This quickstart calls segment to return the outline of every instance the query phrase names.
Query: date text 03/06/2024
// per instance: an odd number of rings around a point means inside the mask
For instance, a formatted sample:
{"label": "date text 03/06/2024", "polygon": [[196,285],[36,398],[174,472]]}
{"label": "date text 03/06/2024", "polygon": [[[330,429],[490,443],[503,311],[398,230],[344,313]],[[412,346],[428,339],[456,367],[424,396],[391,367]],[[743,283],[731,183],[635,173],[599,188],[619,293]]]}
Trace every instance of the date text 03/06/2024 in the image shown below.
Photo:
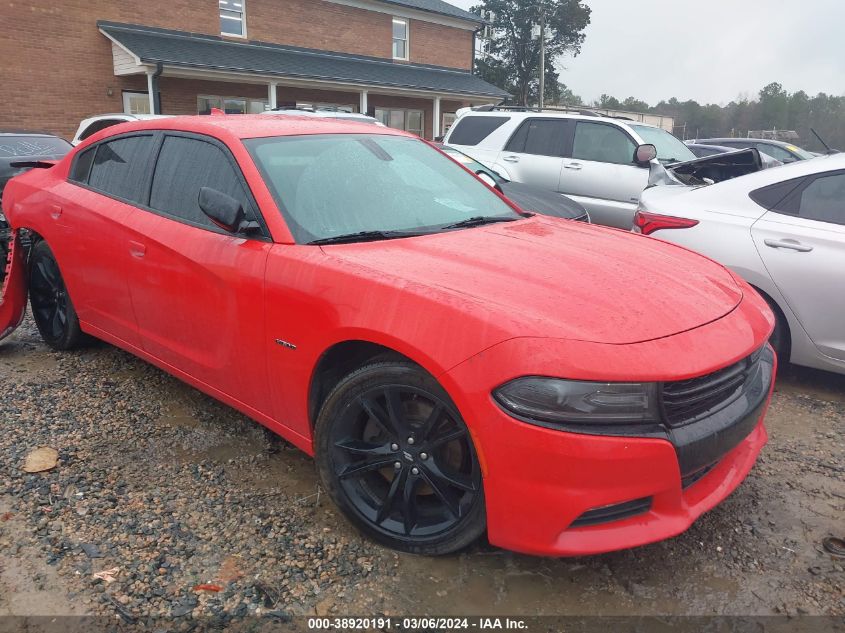
{"label": "date text 03/06/2024", "polygon": [[395,630],[400,631],[433,630],[446,631],[471,630],[527,630],[527,625],[526,621],[518,618],[484,617],[465,618],[457,617],[404,617],[400,618],[378,617],[348,617],[326,618],[313,617],[308,619],[308,630],[324,630],[347,631],[376,629],[383,631]]}

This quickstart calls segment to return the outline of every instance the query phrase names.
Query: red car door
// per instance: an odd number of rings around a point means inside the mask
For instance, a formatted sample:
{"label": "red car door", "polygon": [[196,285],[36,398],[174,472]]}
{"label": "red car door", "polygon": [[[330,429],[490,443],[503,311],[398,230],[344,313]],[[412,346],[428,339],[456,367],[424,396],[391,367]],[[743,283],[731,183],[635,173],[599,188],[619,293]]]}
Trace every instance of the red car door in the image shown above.
{"label": "red car door", "polygon": [[130,232],[128,280],[143,349],[164,364],[228,397],[229,401],[250,412],[271,415],[265,355],[267,346],[264,329],[264,273],[271,242],[265,230],[247,236],[230,234],[214,225],[198,207],[199,188],[211,187],[240,201],[248,217],[261,218],[240,171],[225,145],[211,139],[188,134],[168,133],[163,136],[149,191],[147,204],[130,212],[123,222]]}
{"label": "red car door", "polygon": [[140,344],[126,277],[130,255],[126,248],[130,239],[123,222],[144,193],[155,135],[148,133],[122,136],[96,145],[80,153],[71,167],[68,181],[58,183],[51,188],[52,198],[46,203],[49,222],[54,228],[56,234],[46,236],[56,255],[80,321],[96,335],[116,338],[135,347]]}

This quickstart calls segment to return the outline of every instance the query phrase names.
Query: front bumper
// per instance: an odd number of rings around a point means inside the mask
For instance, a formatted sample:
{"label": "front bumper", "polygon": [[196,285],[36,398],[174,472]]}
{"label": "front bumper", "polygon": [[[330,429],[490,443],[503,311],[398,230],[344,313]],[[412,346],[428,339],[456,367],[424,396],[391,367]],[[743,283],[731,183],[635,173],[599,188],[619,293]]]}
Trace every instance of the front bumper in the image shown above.
{"label": "front bumper", "polygon": [[[486,483],[489,542],[504,548],[530,554],[564,556],[588,555],[640,546],[675,536],[686,530],[700,515],[725,499],[748,474],[767,439],[762,415],[752,432],[725,456],[705,475],[684,489],[675,448],[666,440],[573,435],[516,423],[511,434],[500,439],[509,445],[507,469],[491,468]],[[582,527],[570,527],[573,522],[591,509],[645,498],[651,498],[650,510],[625,519]]]}
{"label": "front bumper", "polygon": [[[588,555],[640,546],[681,534],[703,513],[723,501],[747,475],[768,438],[763,422],[771,396],[773,379],[731,415],[703,420],[704,424],[668,428],[662,436],[594,435],[545,428],[515,419],[497,406],[490,395],[490,379],[481,368],[492,368],[494,386],[519,375],[561,375],[575,379],[596,379],[612,373],[614,380],[683,380],[717,371],[748,356],[763,345],[771,330],[769,319],[748,318],[740,311],[700,329],[657,341],[627,346],[600,346],[569,342],[510,340],[449,371],[443,380],[458,392],[457,403],[468,423],[483,466],[489,542],[501,547],[529,554],[560,556]],[[638,507],[634,515],[617,512],[618,504]],[[772,354],[770,368],[774,377],[777,362]],[[735,351],[731,358],[726,355],[726,347]]]}

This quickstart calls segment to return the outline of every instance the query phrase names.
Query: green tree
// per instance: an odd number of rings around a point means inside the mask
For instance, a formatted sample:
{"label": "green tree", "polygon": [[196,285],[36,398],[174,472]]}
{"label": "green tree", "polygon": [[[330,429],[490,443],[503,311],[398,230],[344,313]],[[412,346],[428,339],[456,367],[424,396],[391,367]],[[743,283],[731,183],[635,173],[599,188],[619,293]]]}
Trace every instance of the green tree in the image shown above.
{"label": "green tree", "polygon": [[557,82],[557,91],[558,99],[550,102],[558,105],[579,106],[583,105],[583,99],[572,91],[568,86],[561,82]]}
{"label": "green tree", "polygon": [[[540,57],[540,42],[533,32],[542,12],[545,20],[546,92],[554,99],[557,88],[557,73],[554,69],[556,61],[566,54],[576,57],[585,38],[584,31],[590,21],[590,8],[578,0],[482,0],[481,4],[471,8],[474,12],[484,15],[491,15],[492,35],[489,45],[489,56],[476,62],[476,71],[479,76],[511,93],[519,103],[527,106],[537,91]],[[551,77],[554,83],[547,81]]]}
{"label": "green tree", "polygon": [[616,98],[606,94],[602,94],[599,98],[595,103],[596,106],[606,109],[621,109],[621,104]]}
{"label": "green tree", "polygon": [[759,98],[761,122],[763,129],[786,129],[788,123],[789,101],[789,96],[780,83],[774,82],[764,87],[759,94]]}

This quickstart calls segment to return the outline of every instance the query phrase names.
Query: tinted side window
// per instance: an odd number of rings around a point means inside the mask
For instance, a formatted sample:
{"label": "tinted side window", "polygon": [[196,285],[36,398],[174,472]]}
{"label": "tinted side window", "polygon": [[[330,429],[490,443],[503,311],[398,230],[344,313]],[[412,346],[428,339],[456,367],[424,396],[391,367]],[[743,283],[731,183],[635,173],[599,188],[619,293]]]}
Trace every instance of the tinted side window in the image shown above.
{"label": "tinted side window", "polygon": [[625,132],[611,125],[578,121],[576,128],[572,156],[575,159],[617,164],[632,164],[635,144]]}
{"label": "tinted side window", "polygon": [[105,119],[94,122],[87,127],[79,136],[80,141],[84,140],[96,133],[102,130],[120,123],[126,122],[119,119]]}
{"label": "tinted side window", "polygon": [[800,217],[818,221],[845,225],[845,173],[815,178],[801,193],[799,208]]}
{"label": "tinted side window", "polygon": [[147,173],[147,162],[153,141],[152,136],[133,136],[102,143],[97,146],[88,181],[89,186],[102,192],[132,202],[140,202]]}
{"label": "tinted side window", "polygon": [[[799,178],[767,186],[749,193],[750,198],[759,205],[767,209],[773,209],[783,201],[804,182],[805,179]],[[779,209],[778,210],[785,211],[785,209]]]}
{"label": "tinted side window", "polygon": [[87,184],[88,178],[97,148],[93,147],[82,152],[76,156],[70,171],[69,178],[72,181],[78,182],[83,184]]}
{"label": "tinted side window", "polygon": [[567,120],[539,119],[527,119],[510,139],[505,149],[507,151],[537,155],[558,157],[563,156],[570,124]]}
{"label": "tinted side window", "polygon": [[233,165],[224,151],[212,143],[192,138],[169,136],[164,140],[154,172],[149,207],[196,225],[217,228],[203,212],[198,205],[199,190],[203,187],[209,187],[222,192],[240,201],[247,215],[251,217],[251,207],[247,194]]}
{"label": "tinted side window", "polygon": [[499,117],[489,116],[475,116],[467,115],[459,119],[454,125],[449,138],[449,143],[463,145],[476,145],[505,123],[511,119],[506,116]]}

